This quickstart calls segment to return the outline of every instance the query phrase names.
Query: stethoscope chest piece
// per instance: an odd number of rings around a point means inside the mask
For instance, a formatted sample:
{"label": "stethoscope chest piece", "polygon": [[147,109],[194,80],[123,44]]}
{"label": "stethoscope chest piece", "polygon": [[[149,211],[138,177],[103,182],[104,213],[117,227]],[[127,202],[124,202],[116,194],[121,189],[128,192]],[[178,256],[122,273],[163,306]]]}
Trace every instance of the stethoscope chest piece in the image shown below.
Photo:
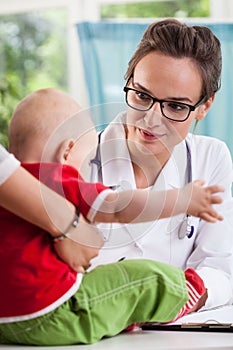
{"label": "stethoscope chest piece", "polygon": [[180,226],[178,233],[179,240],[180,239],[184,239],[185,237],[190,238],[193,236],[194,231],[194,227],[190,222],[190,221],[188,214]]}

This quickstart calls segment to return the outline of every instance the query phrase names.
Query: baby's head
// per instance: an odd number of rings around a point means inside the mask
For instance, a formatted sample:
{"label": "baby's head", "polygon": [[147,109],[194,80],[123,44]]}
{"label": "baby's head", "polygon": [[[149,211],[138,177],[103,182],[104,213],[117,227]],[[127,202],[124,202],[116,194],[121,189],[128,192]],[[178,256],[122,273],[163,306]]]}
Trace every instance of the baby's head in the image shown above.
{"label": "baby's head", "polygon": [[82,111],[80,106],[75,100],[65,93],[59,90],[51,88],[37,90],[25,97],[17,106],[12,116],[9,127],[9,150],[22,162],[58,162],[72,165],[79,169],[84,166],[83,161],[86,167],[89,160],[92,156],[97,144],[97,134],[90,116],[87,111]]}

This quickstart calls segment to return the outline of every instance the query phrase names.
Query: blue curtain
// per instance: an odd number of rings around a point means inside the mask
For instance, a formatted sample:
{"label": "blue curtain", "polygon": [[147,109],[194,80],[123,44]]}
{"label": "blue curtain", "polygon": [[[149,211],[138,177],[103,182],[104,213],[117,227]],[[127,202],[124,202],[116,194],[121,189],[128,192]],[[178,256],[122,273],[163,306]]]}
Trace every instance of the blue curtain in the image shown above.
{"label": "blue curtain", "polygon": [[[124,76],[129,61],[149,23],[120,23],[98,22],[82,22],[77,25],[86,80],[91,106],[93,106],[94,119],[100,130],[112,120],[117,112],[125,109],[124,102],[124,94],[122,90],[125,83]],[[233,139],[232,135],[233,131],[233,24],[225,23],[217,23],[213,24],[205,23],[198,23],[208,27],[215,33],[221,42],[223,57],[223,67],[221,88],[217,95],[212,107],[205,119],[199,123],[197,132],[202,134],[214,136],[226,142],[233,156]]]}

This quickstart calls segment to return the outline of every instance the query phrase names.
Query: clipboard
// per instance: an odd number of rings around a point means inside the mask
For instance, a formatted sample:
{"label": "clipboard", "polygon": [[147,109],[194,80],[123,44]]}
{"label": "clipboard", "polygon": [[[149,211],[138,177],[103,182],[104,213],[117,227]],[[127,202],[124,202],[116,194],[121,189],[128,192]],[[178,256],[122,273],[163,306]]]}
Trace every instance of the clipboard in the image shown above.
{"label": "clipboard", "polygon": [[233,333],[233,324],[231,323],[221,323],[217,322],[213,323],[193,323],[171,324],[167,324],[169,325],[153,322],[148,322],[150,323],[146,323],[141,326],[142,330],[151,331],[169,331],[190,332],[216,332],[229,333]]}
{"label": "clipboard", "polygon": [[169,331],[190,332],[210,332],[229,333],[233,333],[233,305],[231,304],[229,305],[218,306],[211,309],[191,313],[172,323],[165,324],[157,322],[150,322],[142,324],[142,329],[147,330]]}

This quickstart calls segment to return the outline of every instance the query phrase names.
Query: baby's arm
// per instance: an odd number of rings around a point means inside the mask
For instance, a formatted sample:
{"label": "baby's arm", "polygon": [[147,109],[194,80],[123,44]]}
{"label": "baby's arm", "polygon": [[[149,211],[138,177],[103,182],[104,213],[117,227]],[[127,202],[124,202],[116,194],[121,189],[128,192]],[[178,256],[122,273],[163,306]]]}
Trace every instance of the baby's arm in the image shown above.
{"label": "baby's arm", "polygon": [[203,187],[203,182],[197,181],[188,184],[182,188],[165,191],[137,190],[131,190],[119,192],[113,192],[107,195],[94,217],[94,221],[103,222],[139,223],[140,222],[151,221],[176,215],[183,213],[199,217],[207,221],[212,222],[224,219],[213,209],[212,204],[219,204],[223,201],[220,196],[215,195],[215,193],[224,191],[220,186],[215,185],[207,187]]}

